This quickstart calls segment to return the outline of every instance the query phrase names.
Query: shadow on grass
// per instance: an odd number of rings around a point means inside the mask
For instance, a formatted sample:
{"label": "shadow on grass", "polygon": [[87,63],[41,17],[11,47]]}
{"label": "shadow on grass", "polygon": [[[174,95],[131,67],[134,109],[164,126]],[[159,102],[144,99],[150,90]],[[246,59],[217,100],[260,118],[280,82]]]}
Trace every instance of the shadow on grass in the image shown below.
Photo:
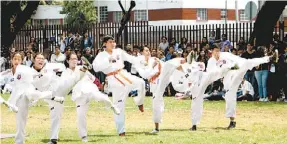
{"label": "shadow on grass", "polygon": [[104,134],[90,134],[92,135],[88,135],[88,137],[114,137],[119,135]]}
{"label": "shadow on grass", "polygon": [[188,131],[188,129],[162,129],[159,131]]}
{"label": "shadow on grass", "polygon": [[[74,139],[75,140],[69,139],[59,139],[58,143],[63,142],[75,142],[79,141],[79,142],[82,140],[78,139],[80,140]],[[51,140],[49,139],[42,139],[41,142],[43,143],[47,143]]]}
{"label": "shadow on grass", "polygon": [[232,130],[239,131],[247,131],[249,130],[236,128],[228,130],[226,127],[216,127],[214,128],[204,128],[207,129],[219,130],[223,130],[232,131]]}

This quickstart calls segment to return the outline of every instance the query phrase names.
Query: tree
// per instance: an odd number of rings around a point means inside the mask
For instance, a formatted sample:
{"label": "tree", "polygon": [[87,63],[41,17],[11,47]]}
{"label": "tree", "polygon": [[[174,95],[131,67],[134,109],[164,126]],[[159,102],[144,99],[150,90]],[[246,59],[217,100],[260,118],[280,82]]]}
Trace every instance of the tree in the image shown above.
{"label": "tree", "polygon": [[249,42],[253,44],[255,42],[257,47],[258,46],[267,45],[271,43],[273,39],[273,35],[274,27],[276,24],[286,5],[287,5],[287,1],[266,1],[265,3],[259,12],[257,16],[257,18],[255,22],[253,31],[250,38]]}
{"label": "tree", "polygon": [[1,19],[1,55],[5,57],[9,57],[9,48],[12,44],[15,39],[17,34],[25,24],[29,18],[33,15],[39,4],[39,1],[1,1],[1,14],[2,12]]}
{"label": "tree", "polygon": [[61,12],[61,14],[67,14],[66,18],[65,19],[68,24],[72,24],[76,26],[82,26],[88,24],[90,24],[96,22],[96,9],[93,1],[85,0],[77,0],[75,1],[64,1],[63,8],[63,9]]}

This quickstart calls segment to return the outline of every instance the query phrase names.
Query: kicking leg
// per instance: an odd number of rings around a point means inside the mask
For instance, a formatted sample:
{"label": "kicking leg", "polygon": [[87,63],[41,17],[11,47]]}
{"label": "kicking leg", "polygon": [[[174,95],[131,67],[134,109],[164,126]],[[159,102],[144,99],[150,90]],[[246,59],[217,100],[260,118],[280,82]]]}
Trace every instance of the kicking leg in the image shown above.
{"label": "kicking leg", "polygon": [[144,80],[138,77],[131,75],[129,76],[131,77],[129,77],[132,82],[131,90],[132,89],[136,89],[138,93],[138,94],[135,98],[134,96],[134,101],[139,108],[140,111],[143,112],[144,112],[144,107],[143,107],[145,95],[146,95],[145,82]]}
{"label": "kicking leg", "polygon": [[109,98],[108,95],[104,94],[101,92],[95,89],[96,90],[94,90],[90,93],[86,95],[89,95],[91,99],[98,101],[100,101],[104,102],[106,107],[112,109],[114,113],[114,114],[118,115],[120,114],[120,110],[115,106],[113,104]]}

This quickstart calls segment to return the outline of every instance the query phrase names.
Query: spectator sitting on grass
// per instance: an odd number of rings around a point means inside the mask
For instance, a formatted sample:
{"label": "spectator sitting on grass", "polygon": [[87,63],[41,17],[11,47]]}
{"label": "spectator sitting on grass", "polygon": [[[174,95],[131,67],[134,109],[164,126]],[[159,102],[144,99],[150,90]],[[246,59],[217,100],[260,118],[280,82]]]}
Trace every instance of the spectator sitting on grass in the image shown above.
{"label": "spectator sitting on grass", "polygon": [[254,89],[250,82],[248,82],[244,77],[243,80],[240,87],[241,87],[238,94],[240,95],[237,98],[238,101],[243,100],[251,101],[254,100]]}

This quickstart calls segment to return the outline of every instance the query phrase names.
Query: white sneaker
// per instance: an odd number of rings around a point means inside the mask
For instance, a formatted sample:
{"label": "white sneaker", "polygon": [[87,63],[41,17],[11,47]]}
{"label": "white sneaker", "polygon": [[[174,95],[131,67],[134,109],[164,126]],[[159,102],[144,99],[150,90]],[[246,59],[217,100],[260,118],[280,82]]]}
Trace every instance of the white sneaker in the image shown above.
{"label": "white sneaker", "polygon": [[259,100],[261,103],[264,99],[265,98],[260,98]]}
{"label": "white sneaker", "polygon": [[86,136],[82,138],[82,142],[86,142],[84,143],[88,142],[88,140]]}
{"label": "white sneaker", "polygon": [[263,99],[264,102],[268,102],[269,100],[267,97]]}
{"label": "white sneaker", "polygon": [[55,96],[53,100],[62,104],[64,101],[64,97],[61,97]]}
{"label": "white sneaker", "polygon": [[153,130],[152,130],[151,134],[158,134],[159,132],[160,131],[155,129]]}
{"label": "white sneaker", "polygon": [[285,99],[284,102],[287,103],[287,99]]}
{"label": "white sneaker", "polygon": [[276,102],[281,102],[281,99],[279,98],[277,98]]}
{"label": "white sneaker", "polygon": [[114,114],[119,115],[120,114],[120,110],[114,106],[112,106],[111,109],[113,110]]}

